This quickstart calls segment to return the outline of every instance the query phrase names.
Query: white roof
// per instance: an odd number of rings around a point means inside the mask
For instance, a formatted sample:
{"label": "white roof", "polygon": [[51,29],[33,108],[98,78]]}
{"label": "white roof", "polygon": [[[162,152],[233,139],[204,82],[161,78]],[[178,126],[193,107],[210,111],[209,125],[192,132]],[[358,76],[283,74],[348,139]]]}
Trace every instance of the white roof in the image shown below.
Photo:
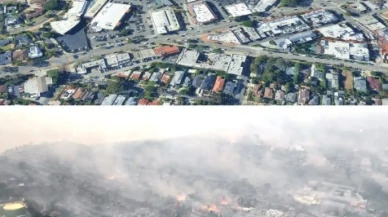
{"label": "white roof", "polygon": [[31,78],[25,82],[24,87],[24,91],[25,93],[34,94],[39,94],[48,91],[47,81],[46,77],[33,77],[35,78]]}
{"label": "white roof", "polygon": [[90,18],[94,17],[97,13],[104,5],[108,0],[92,0],[84,16],[88,18]]}
{"label": "white roof", "polygon": [[266,11],[278,1],[276,0],[260,0],[255,6],[253,9],[255,10],[253,11],[260,12],[264,12]]}
{"label": "white roof", "polygon": [[35,58],[42,57],[43,55],[43,53],[42,53],[40,48],[36,45],[34,45],[30,47],[29,50],[28,56],[31,58]]}
{"label": "white roof", "polygon": [[126,4],[112,3],[107,3],[101,10],[94,18],[91,22],[91,26],[97,30],[103,29],[112,30],[116,28],[124,15],[128,12],[131,6],[131,5]]}
{"label": "white roof", "polygon": [[372,31],[380,30],[385,28],[385,25],[378,20],[374,17],[371,15],[366,15],[359,19],[356,20]]}
{"label": "white roof", "polygon": [[180,26],[175,14],[172,8],[166,8],[156,11],[152,11],[151,14],[152,21],[155,29],[158,34],[164,34],[168,32],[176,31],[180,29]]}
{"label": "white roof", "polygon": [[252,14],[252,12],[245,3],[236,3],[238,4],[234,4],[225,6],[225,8],[229,14],[233,17],[236,17],[248,15]]}
{"label": "white roof", "polygon": [[72,6],[64,16],[66,18],[74,17],[78,17],[82,16],[85,11],[87,7],[87,1],[83,0],[73,0],[72,5]]}
{"label": "white roof", "polygon": [[206,2],[197,2],[199,3],[194,3],[189,5],[189,6],[192,10],[194,14],[193,15],[195,20],[199,23],[207,23],[217,19],[216,18],[214,14],[209,7]]}
{"label": "white roof", "polygon": [[78,19],[68,19],[66,20],[54,21],[50,23],[50,25],[54,31],[62,35],[66,34],[68,32],[74,28],[81,21]]}
{"label": "white roof", "polygon": [[238,55],[234,54],[233,56],[232,54],[232,59],[229,65],[227,72],[228,73],[230,74],[241,75],[243,71],[243,65],[246,60],[247,57],[242,55]]}
{"label": "white roof", "polygon": [[336,24],[336,25],[325,27],[318,29],[319,31],[324,37],[341,39],[346,40],[350,40],[363,41],[364,39],[363,34],[361,33],[355,33],[352,28],[344,24],[342,25]]}
{"label": "white roof", "polygon": [[207,36],[208,39],[214,41],[218,41],[226,43],[236,44],[240,44],[240,42],[239,40],[233,32],[229,31],[228,32],[212,34]]}

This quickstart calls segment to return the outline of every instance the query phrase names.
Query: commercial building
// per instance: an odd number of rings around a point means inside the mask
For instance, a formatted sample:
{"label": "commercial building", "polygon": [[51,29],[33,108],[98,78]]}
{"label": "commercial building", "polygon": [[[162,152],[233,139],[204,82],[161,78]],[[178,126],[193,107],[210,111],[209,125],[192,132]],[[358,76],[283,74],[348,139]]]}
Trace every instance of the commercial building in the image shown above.
{"label": "commercial building", "polygon": [[261,0],[254,6],[253,10],[256,12],[263,12],[268,11],[271,7],[275,5],[275,3],[279,0]]}
{"label": "commercial building", "polygon": [[316,33],[312,31],[307,31],[309,32],[305,32],[293,35],[286,38],[280,38],[273,41],[276,43],[277,49],[281,49],[285,50],[289,48],[291,45],[296,44],[300,44],[304,43],[309,42],[317,38],[317,34]]}
{"label": "commercial building", "polygon": [[107,65],[106,64],[105,59],[100,59],[93,61],[84,63],[79,66],[78,66],[76,70],[78,74],[85,74],[87,73],[89,69],[94,68],[98,68],[99,70],[103,70],[107,69]]}
{"label": "commercial building", "polygon": [[47,77],[33,77],[35,78],[31,78],[24,83],[24,92],[33,96],[34,97],[38,97],[43,93],[47,92],[48,90],[48,85],[52,83],[52,82],[51,78]]}
{"label": "commercial building", "polygon": [[362,33],[360,32],[355,32],[351,27],[346,24],[338,24],[330,26],[326,27],[323,27],[317,30],[324,36],[322,37],[339,39],[350,41],[364,41],[364,37]]}
{"label": "commercial building", "polygon": [[180,48],[178,46],[172,45],[166,45],[168,46],[163,46],[155,48],[153,50],[155,54],[156,55],[161,56],[165,56],[177,54],[180,52]]}
{"label": "commercial building", "polygon": [[86,12],[85,13],[84,17],[88,18],[92,18],[98,13],[108,0],[92,0]]}
{"label": "commercial building", "polygon": [[53,30],[62,35],[64,35],[70,31],[76,26],[80,23],[80,19],[85,12],[88,4],[88,1],[84,0],[73,0],[72,5],[72,6],[64,16],[64,20],[62,20],[50,22],[50,26],[51,26]]}
{"label": "commercial building", "polygon": [[305,21],[309,23],[315,27],[320,26],[327,24],[336,22],[338,21],[338,17],[334,14],[329,11],[322,9],[320,10],[316,10],[302,15],[302,17]]}
{"label": "commercial building", "polygon": [[95,16],[91,22],[90,26],[96,31],[101,31],[102,29],[107,30],[113,30],[120,25],[120,22],[123,17],[129,12],[131,5],[125,4],[115,3],[111,3],[109,2],[102,8],[100,12]]}
{"label": "commercial building", "polygon": [[106,62],[107,66],[112,67],[116,67],[122,64],[129,62],[131,59],[129,53],[122,53],[118,54],[113,54],[105,56],[104,58]]}
{"label": "commercial building", "polygon": [[259,36],[263,34],[267,37],[271,37],[278,36],[284,34],[291,34],[293,33],[305,31],[310,29],[310,27],[302,20],[297,16],[292,16],[265,22],[260,24],[257,30],[258,30]]}
{"label": "commercial building", "polygon": [[209,6],[205,1],[200,1],[202,2],[196,2],[188,4],[188,9],[192,19],[193,19],[194,23],[202,24],[206,24],[214,21],[218,19]]}
{"label": "commercial building", "polygon": [[[234,55],[220,54],[210,53],[203,57],[204,58],[199,58],[201,54],[197,51],[184,49],[179,56],[176,63],[184,66],[200,68],[204,68],[216,70],[221,70],[226,72],[229,74],[241,75],[244,71],[245,63],[247,57],[242,55],[232,54]],[[207,61],[199,61],[199,59],[204,59]]]}
{"label": "commercial building", "polygon": [[321,44],[322,45],[324,50],[324,54],[329,55],[335,56],[336,58],[349,60],[350,59],[362,61],[369,61],[370,57],[369,49],[368,48],[367,44],[361,43],[350,43],[339,41],[327,41],[323,40],[322,39]]}
{"label": "commercial building", "polygon": [[372,31],[375,31],[380,30],[385,28],[385,25],[375,18],[374,16],[370,15],[367,15],[363,16],[356,20],[358,21],[358,22],[368,29]]}
{"label": "commercial building", "polygon": [[229,31],[225,32],[212,34],[209,34],[207,37],[207,39],[213,41],[217,41],[230,44],[241,44],[240,40],[238,39],[234,33],[235,32]]}
{"label": "commercial building", "polygon": [[174,12],[172,8],[165,8],[158,10],[149,12],[151,13],[151,17],[154,27],[155,30],[157,34],[165,34],[171,32],[177,31],[180,29],[180,25]]}
{"label": "commercial building", "polygon": [[244,16],[252,14],[252,12],[249,8],[245,3],[236,3],[238,4],[234,4],[225,6],[225,8],[228,13],[231,17],[235,17]]}
{"label": "commercial building", "polygon": [[38,58],[43,56],[43,54],[41,50],[38,46],[39,45],[34,45],[29,48],[28,57],[32,58],[30,59]]}

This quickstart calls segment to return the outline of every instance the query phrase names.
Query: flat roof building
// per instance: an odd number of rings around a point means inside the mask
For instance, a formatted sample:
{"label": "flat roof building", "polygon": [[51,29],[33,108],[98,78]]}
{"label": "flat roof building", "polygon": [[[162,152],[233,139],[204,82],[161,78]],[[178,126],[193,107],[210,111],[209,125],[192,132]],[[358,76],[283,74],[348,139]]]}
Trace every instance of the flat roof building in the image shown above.
{"label": "flat roof building", "polygon": [[329,11],[322,9],[320,10],[315,10],[311,12],[303,14],[302,17],[305,21],[311,24],[315,27],[325,25],[323,24],[333,23],[337,21],[338,21],[338,17],[334,14]]}
{"label": "flat roof building", "polygon": [[195,23],[204,24],[212,22],[218,19],[217,18],[216,16],[208,5],[205,1],[200,1],[202,2],[196,2],[188,4],[188,9],[192,18]]}
{"label": "flat roof building", "polygon": [[374,16],[370,15],[366,15],[356,20],[360,23],[365,27],[372,31],[375,31],[380,30],[385,28],[385,25],[375,18]]}
{"label": "flat roof building", "polygon": [[72,6],[64,16],[64,20],[62,20],[50,22],[50,25],[54,31],[62,35],[64,35],[70,31],[76,26],[80,23],[80,18],[85,12],[87,8],[88,2],[89,1],[83,0],[73,0],[72,2]]}
{"label": "flat roof building", "polygon": [[24,92],[32,95],[39,96],[40,96],[41,93],[44,93],[48,91],[48,83],[50,83],[51,82],[47,80],[52,78],[42,77],[33,77],[35,78],[31,78],[24,83]]}
{"label": "flat roof building", "polygon": [[256,12],[264,12],[268,10],[273,6],[275,5],[275,3],[279,0],[261,0],[254,6],[253,10]]}
{"label": "flat roof building", "polygon": [[233,4],[225,6],[226,11],[227,11],[230,16],[235,17],[244,16],[252,14],[252,12],[249,8],[245,3],[236,3],[238,4]]}
{"label": "flat roof building", "polygon": [[364,37],[362,33],[360,32],[356,32],[350,27],[346,24],[338,24],[330,26],[324,27],[323,27],[317,30],[325,37],[328,38],[332,38],[345,40],[360,41],[364,41]]}
{"label": "flat roof building", "polygon": [[157,34],[165,34],[171,32],[177,31],[180,29],[180,25],[175,14],[173,9],[171,8],[164,8],[159,10],[153,11],[151,11],[151,17],[154,27],[155,30]]}
{"label": "flat roof building", "polygon": [[98,13],[108,0],[92,0],[90,4],[84,16],[84,17],[88,18],[92,18]]}
{"label": "flat roof building", "polygon": [[96,31],[101,31],[102,29],[109,30],[113,30],[120,25],[120,22],[123,17],[129,12],[131,5],[125,4],[115,3],[111,3],[109,2],[103,7],[99,13],[95,16],[91,22],[91,27]]}

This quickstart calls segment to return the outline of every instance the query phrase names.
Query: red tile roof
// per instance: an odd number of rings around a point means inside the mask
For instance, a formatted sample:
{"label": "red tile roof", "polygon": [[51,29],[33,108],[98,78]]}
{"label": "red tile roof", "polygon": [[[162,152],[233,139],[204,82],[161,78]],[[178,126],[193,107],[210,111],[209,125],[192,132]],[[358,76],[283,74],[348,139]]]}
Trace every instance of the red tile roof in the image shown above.
{"label": "red tile roof", "polygon": [[158,105],[161,103],[157,100],[155,100],[153,101],[147,105]]}
{"label": "red tile roof", "polygon": [[367,80],[371,89],[378,91],[381,91],[381,84],[379,80],[380,79],[377,79],[373,77],[367,77]]}
{"label": "red tile roof", "polygon": [[273,90],[271,88],[267,87],[268,88],[265,88],[264,94],[264,98],[268,98],[272,99],[274,96]]}
{"label": "red tile roof", "polygon": [[84,89],[82,88],[78,88],[74,94],[73,97],[75,99],[79,99],[83,97],[85,93]]}
{"label": "red tile roof", "polygon": [[217,78],[214,86],[213,89],[214,92],[220,92],[222,91],[224,87],[225,79],[224,80],[221,76],[217,76]]}
{"label": "red tile roof", "polygon": [[142,98],[144,99],[140,99],[138,102],[138,105],[148,105],[149,104],[149,100]]}
{"label": "red tile roof", "polygon": [[257,96],[259,93],[260,88],[261,90],[261,84],[255,84],[253,88],[253,94]]}
{"label": "red tile roof", "polygon": [[170,82],[171,76],[167,74],[164,74],[161,80],[162,82],[163,83],[168,84]]}
{"label": "red tile roof", "polygon": [[137,71],[136,71],[133,73],[132,74],[130,78],[133,80],[139,80],[141,76],[141,71],[140,73]]}
{"label": "red tile roof", "polygon": [[154,51],[156,55],[170,55],[179,53],[180,51],[179,47],[178,47],[174,45],[169,45],[171,46],[163,46],[156,48],[154,48]]}

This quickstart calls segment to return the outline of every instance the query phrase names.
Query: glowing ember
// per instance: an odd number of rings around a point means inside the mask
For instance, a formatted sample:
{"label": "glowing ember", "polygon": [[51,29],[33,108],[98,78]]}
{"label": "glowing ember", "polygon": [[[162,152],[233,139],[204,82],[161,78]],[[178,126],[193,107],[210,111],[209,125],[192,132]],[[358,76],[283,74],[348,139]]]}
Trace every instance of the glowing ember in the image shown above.
{"label": "glowing ember", "polygon": [[182,194],[180,195],[178,195],[177,198],[178,201],[182,201],[181,202],[186,200],[186,196]]}
{"label": "glowing ember", "polygon": [[220,212],[220,211],[218,207],[214,205],[207,205],[203,207],[203,210],[210,212]]}

